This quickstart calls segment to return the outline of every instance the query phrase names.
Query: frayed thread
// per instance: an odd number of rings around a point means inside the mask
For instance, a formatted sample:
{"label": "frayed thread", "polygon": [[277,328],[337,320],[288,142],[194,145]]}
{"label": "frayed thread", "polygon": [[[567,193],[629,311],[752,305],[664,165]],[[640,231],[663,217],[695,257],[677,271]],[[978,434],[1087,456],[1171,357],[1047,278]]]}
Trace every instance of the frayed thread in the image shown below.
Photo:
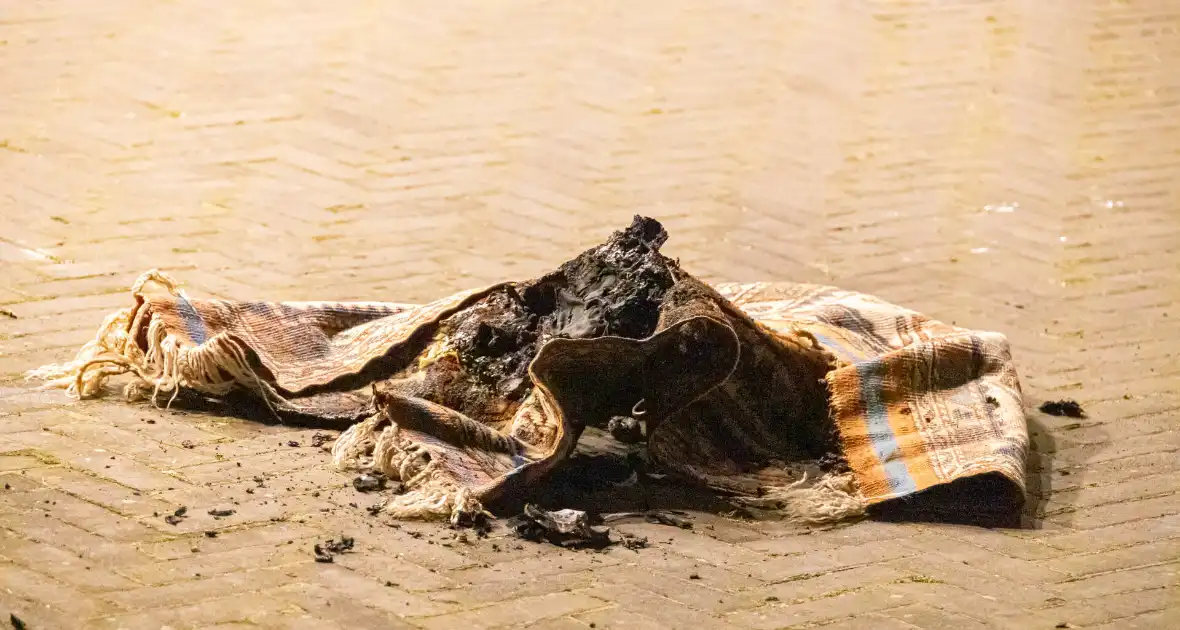
{"label": "frayed thread", "polygon": [[408,491],[393,497],[382,505],[381,511],[393,518],[411,520],[447,520],[453,525],[471,521],[474,515],[491,516],[468,488],[462,487],[445,478],[436,461],[422,457],[424,450],[420,445],[407,443],[400,439],[398,426],[378,413],[350,427],[338,437],[333,447],[333,463],[341,470],[377,471],[392,479],[398,479]]}
{"label": "frayed thread", "polygon": [[[161,393],[170,393],[169,406],[184,387],[214,395],[223,395],[241,385],[265,390],[251,369],[240,349],[220,335],[199,346],[185,345],[165,328],[163,320],[151,314],[143,295],[146,285],[157,284],[174,296],[186,298],[177,281],[159,270],[151,270],[141,275],[130,289],[138,305],[114,312],[106,318],[93,339],[85,344],[70,362],[46,365],[25,373],[26,379],[46,381],[40,389],[65,389],[68,396],[83,399],[101,396],[105,382],[111,377],[131,373],[137,378],[125,387],[124,396],[130,400],[149,398],[156,404]],[[146,323],[146,350],[139,347],[135,340]]]}
{"label": "frayed thread", "polygon": [[852,473],[826,474],[810,486],[804,487],[808,479],[806,475],[798,481],[784,487],[771,489],[761,497],[743,497],[735,499],[736,502],[747,506],[780,510],[790,522],[811,525],[826,525],[864,517],[869,505],[857,488]]}

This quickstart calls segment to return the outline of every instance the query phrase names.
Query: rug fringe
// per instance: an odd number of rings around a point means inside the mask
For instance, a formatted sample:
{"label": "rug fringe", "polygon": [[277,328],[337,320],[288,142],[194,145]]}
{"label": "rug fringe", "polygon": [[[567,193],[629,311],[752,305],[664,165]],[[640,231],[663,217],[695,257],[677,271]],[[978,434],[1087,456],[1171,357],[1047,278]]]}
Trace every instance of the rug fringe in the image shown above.
{"label": "rug fringe", "polygon": [[[65,389],[68,396],[83,399],[101,396],[104,383],[111,377],[131,373],[137,378],[124,388],[124,395],[130,400],[149,398],[155,403],[160,393],[171,393],[169,405],[183,386],[214,395],[226,394],[239,384],[250,385],[257,380],[243,356],[224,340],[215,338],[200,346],[182,346],[180,341],[166,330],[163,321],[147,313],[143,295],[144,287],[151,283],[159,284],[173,296],[185,297],[177,281],[161,271],[154,269],[141,275],[130,288],[137,305],[119,310],[106,317],[93,339],[85,344],[70,362],[48,365],[26,372],[25,379],[46,381],[40,389]],[[147,349],[143,351],[134,340],[145,323],[141,320],[146,314],[149,318],[146,335]]]}
{"label": "rug fringe", "polygon": [[738,498],[734,501],[748,506],[781,510],[789,521],[810,525],[826,525],[863,517],[869,504],[858,491],[852,473],[834,474],[828,473],[811,486],[802,487],[808,480],[806,475],[800,480],[785,487],[771,489],[763,496]]}
{"label": "rug fringe", "polygon": [[456,525],[463,521],[469,522],[474,514],[486,514],[482,505],[469,490],[440,477],[438,463],[432,460],[422,465],[419,447],[407,449],[399,438],[399,428],[380,414],[376,414],[350,427],[337,438],[332,450],[334,466],[342,470],[364,470],[380,472],[389,478],[399,480],[407,491],[392,498],[382,506],[382,512],[399,519],[416,520],[447,520]]}

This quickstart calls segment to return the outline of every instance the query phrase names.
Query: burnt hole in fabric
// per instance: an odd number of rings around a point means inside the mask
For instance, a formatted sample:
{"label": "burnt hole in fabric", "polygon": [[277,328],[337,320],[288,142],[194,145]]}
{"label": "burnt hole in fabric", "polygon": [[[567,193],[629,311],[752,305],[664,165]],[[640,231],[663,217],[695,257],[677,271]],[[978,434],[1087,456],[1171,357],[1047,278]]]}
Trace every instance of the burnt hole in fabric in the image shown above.
{"label": "burnt hole in fabric", "polygon": [[[444,322],[443,331],[450,339],[459,365],[432,367],[427,370],[452,374],[451,386],[433,391],[435,401],[468,413],[486,411],[486,399],[501,398],[517,403],[531,388],[528,367],[545,342],[556,338],[587,339],[609,336],[643,339],[655,333],[664,296],[673,285],[676,264],[659,253],[659,247],[667,240],[667,233],[658,221],[637,216],[629,227],[614,234],[608,241],[563,264],[559,269],[536,280],[507,287]],[[629,407],[638,399],[626,402]]]}

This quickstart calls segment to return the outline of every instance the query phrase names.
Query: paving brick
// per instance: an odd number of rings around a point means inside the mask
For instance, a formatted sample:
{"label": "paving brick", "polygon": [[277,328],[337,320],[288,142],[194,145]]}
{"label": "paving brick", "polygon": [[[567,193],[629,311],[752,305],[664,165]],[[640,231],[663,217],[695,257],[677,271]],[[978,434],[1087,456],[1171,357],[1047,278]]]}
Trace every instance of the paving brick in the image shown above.
{"label": "paving brick", "polygon": [[698,572],[682,572],[676,574],[655,570],[642,566],[618,566],[608,572],[604,572],[599,578],[602,583],[640,588],[660,596],[706,612],[719,613],[737,609],[747,608],[764,600],[757,592],[742,592],[732,593],[713,586]]}
{"label": "paving brick", "polygon": [[[395,615],[369,607],[365,601],[352,598],[335,590],[316,584],[296,584],[266,591],[267,596],[297,607],[304,616],[316,621],[323,621],[338,627],[365,627],[398,629],[415,627],[409,623],[401,620]],[[290,625],[292,620],[282,620]]]}
{"label": "paving brick", "polygon": [[725,617],[729,622],[748,627],[760,629],[782,628],[837,619],[844,617],[857,616],[897,607],[904,603],[886,591],[877,589],[867,589],[838,594],[798,604],[781,604],[774,601],[754,610],[736,612]]}
{"label": "paving brick", "polygon": [[[896,618],[876,613],[869,613],[821,626],[830,630],[911,630],[917,625],[910,622],[910,620],[902,621]],[[972,625],[963,625],[958,627],[970,628]]]}
{"label": "paving brick", "polygon": [[603,607],[605,602],[584,594],[583,593],[556,593],[508,601],[473,610],[446,615],[417,619],[414,624],[427,628],[450,628],[457,624],[474,628],[489,628],[501,626],[514,625],[554,618]]}
{"label": "paving brick", "polygon": [[1170,513],[1169,515],[1079,532],[1066,530],[1046,537],[1045,543],[1054,547],[1077,553],[1093,552],[1119,546],[1132,545],[1156,540],[1180,537],[1180,515]]}
{"label": "paving brick", "polygon": [[1040,606],[1057,594],[1057,589],[1049,584],[1031,584],[1009,577],[1007,573],[999,574],[955,560],[947,561],[939,557],[922,555],[909,557],[891,561],[888,565],[893,568],[959,587],[983,597],[998,601],[1017,602],[1028,607]]}
{"label": "paving brick", "polygon": [[876,616],[903,622],[904,628],[915,627],[931,630],[937,630],[945,628],[961,628],[965,630],[981,630],[991,627],[987,623],[959,614],[920,604],[890,609]]}
{"label": "paving brick", "polygon": [[1082,599],[1138,590],[1174,586],[1180,582],[1180,562],[1173,561],[1165,564],[1131,569],[1081,578],[1060,585],[1060,592],[1068,599]]}
{"label": "paving brick", "polygon": [[256,625],[263,625],[269,620],[281,617],[287,604],[258,593],[249,593],[230,596],[208,602],[122,615],[103,617],[92,620],[83,627],[89,630],[109,629],[130,630],[156,630],[162,626],[181,627],[194,627],[229,622],[240,622]]}
{"label": "paving brick", "polygon": [[190,556],[171,560],[118,569],[119,573],[145,585],[160,585],[241,570],[310,563],[313,559],[311,549],[315,539],[272,545],[260,545],[210,553],[195,553]]}
{"label": "paving brick", "polygon": [[346,569],[339,565],[319,566],[314,576],[318,582],[350,598],[366,602],[368,607],[388,612],[398,617],[412,617],[433,616],[452,612],[458,609],[456,605],[444,602],[438,599],[412,593],[401,587],[392,585],[388,580],[374,579]]}
{"label": "paving brick", "polygon": [[1176,613],[1174,609],[1167,609],[1149,613],[1131,618],[1124,618],[1094,627],[1110,630],[1117,628],[1126,628],[1130,630],[1165,630],[1176,627],[1176,623],[1180,623],[1180,614]]}
{"label": "paving brick", "polygon": [[592,623],[597,628],[626,628],[630,630],[660,630],[664,628],[679,628],[708,626],[708,618],[703,618],[699,625],[692,626],[671,624],[666,621],[657,621],[658,611],[652,611],[653,617],[645,616],[638,613],[622,610],[618,608],[609,608],[577,615],[576,617],[581,623],[581,627],[585,628]]}
{"label": "paving brick", "polygon": [[23,496],[14,494],[0,495],[0,502],[30,511],[45,518],[53,517],[92,533],[113,540],[121,541],[144,540],[154,537],[153,531],[133,519],[121,516],[105,508],[50,488],[28,492]]}
{"label": "paving brick", "polygon": [[797,579],[774,584],[754,591],[762,601],[771,601],[789,604],[824,598],[832,594],[914,578],[926,579],[926,577],[882,565],[871,565],[853,570],[841,570],[820,574],[804,574]]}
{"label": "paving brick", "polygon": [[102,601],[94,594],[85,593],[77,588],[63,584],[41,573],[7,562],[0,562],[0,595],[17,610],[26,611],[44,611],[48,617],[62,616],[74,619],[86,618],[96,615],[119,611],[117,607]]}
{"label": "paving brick", "polygon": [[1161,563],[1180,557],[1180,539],[1169,539],[1090,554],[1073,555],[1045,562],[1046,567],[1066,574],[1072,577],[1076,577]]}
{"label": "paving brick", "polygon": [[[144,553],[157,559],[166,560],[190,557],[194,546],[206,553],[221,553],[249,547],[278,546],[293,541],[311,539],[321,534],[316,529],[294,523],[281,522],[230,529],[203,530],[181,536],[169,536],[167,540],[140,544],[139,549]],[[205,535],[204,531],[216,531],[217,536],[211,538]]]}
{"label": "paving brick", "polygon": [[[644,618],[656,618],[664,627],[679,628],[710,627],[724,630],[742,627],[728,622],[725,617],[713,614],[690,607],[678,605],[673,601],[640,588],[625,586],[603,585],[593,589],[594,596],[614,605],[623,618],[631,618],[634,614]],[[602,609],[605,613],[608,608],[605,604]],[[589,615],[599,611],[595,610],[585,614]],[[584,616],[579,614],[574,616],[580,618]]]}

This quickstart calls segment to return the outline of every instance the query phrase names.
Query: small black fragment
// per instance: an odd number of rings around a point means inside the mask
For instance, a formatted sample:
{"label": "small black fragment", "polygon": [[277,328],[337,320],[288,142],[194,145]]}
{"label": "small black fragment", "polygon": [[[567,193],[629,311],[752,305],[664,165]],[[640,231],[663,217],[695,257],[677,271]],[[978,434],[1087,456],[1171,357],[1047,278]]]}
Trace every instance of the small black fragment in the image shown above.
{"label": "small black fragment", "polygon": [[187,512],[187,506],[182,506],[175,510],[174,515],[178,517],[184,517]]}
{"label": "small black fragment", "polygon": [[620,542],[625,548],[631,550],[636,550],[648,547],[648,541],[647,537],[639,536],[622,532]]}
{"label": "small black fragment", "polygon": [[318,544],[314,544],[313,550],[315,558],[315,562],[322,563],[330,563],[334,562],[334,557]]}
{"label": "small black fragment", "polygon": [[478,538],[486,538],[492,529],[492,524],[488,514],[482,511],[476,512],[463,511],[459,513],[458,517],[454,524],[454,528],[459,529],[470,529],[474,530]]}
{"label": "small black fragment", "polygon": [[348,536],[341,536],[340,540],[329,540],[324,543],[326,549],[333,553],[342,553],[353,550],[355,543],[355,538]]}
{"label": "small black fragment", "polygon": [[208,530],[204,532],[204,536],[211,538],[216,538],[218,535],[218,531]]}
{"label": "small black fragment", "polygon": [[174,526],[180,523],[184,520],[183,517],[178,516],[174,515],[167,515],[164,520],[167,523]]}
{"label": "small black fragment", "polygon": [[609,528],[597,528],[591,526],[589,516],[585,512],[569,509],[547,511],[526,503],[523,514],[516,518],[512,526],[513,532],[517,537],[535,542],[547,541],[556,545],[569,548],[590,548],[601,549],[610,545]]}
{"label": "small black fragment", "polygon": [[291,440],[287,442],[287,446],[290,447],[299,447],[300,443],[299,442],[294,440]]}
{"label": "small black fragment", "polygon": [[352,485],[357,491],[364,492],[372,492],[384,489],[386,484],[386,478],[382,475],[378,473],[367,473],[358,476],[353,480]]}
{"label": "small black fragment", "polygon": [[689,575],[689,579],[692,580],[697,580],[701,579],[699,575],[700,574],[698,574],[694,572]]}
{"label": "small black fragment", "polygon": [[613,416],[608,422],[607,429],[614,438],[620,442],[628,444],[634,444],[642,442],[644,438],[642,425],[636,418],[628,416]]}
{"label": "small black fragment", "polygon": [[332,539],[325,541],[322,545],[317,543],[313,547],[316,562],[325,563],[330,563],[334,562],[334,556],[340,554],[350,551],[354,548],[355,542],[354,537],[342,536],[339,540]]}
{"label": "small black fragment", "polygon": [[645,520],[650,523],[673,526],[683,529],[693,529],[693,523],[686,518],[669,511],[659,510],[653,510],[645,513],[644,516]]}
{"label": "small black fragment", "polygon": [[384,503],[376,503],[371,505],[366,508],[367,511],[370,515],[375,516],[381,512],[384,507]]}
{"label": "small black fragment", "polygon": [[11,625],[14,630],[27,630],[28,626],[24,621],[15,615],[15,613],[10,613],[10,621]]}
{"label": "small black fragment", "polygon": [[311,438],[311,444],[313,447],[320,448],[326,443],[332,440],[332,437],[329,435],[316,432]]}
{"label": "small black fragment", "polygon": [[1068,399],[1064,399],[1056,401],[1048,401],[1044,403],[1039,407],[1040,411],[1049,415],[1076,418],[1084,418],[1085,414],[1084,410],[1078,402]]}
{"label": "small black fragment", "polygon": [[235,512],[235,510],[226,508],[213,508],[208,511],[208,514],[215,517],[224,517],[233,515]]}

